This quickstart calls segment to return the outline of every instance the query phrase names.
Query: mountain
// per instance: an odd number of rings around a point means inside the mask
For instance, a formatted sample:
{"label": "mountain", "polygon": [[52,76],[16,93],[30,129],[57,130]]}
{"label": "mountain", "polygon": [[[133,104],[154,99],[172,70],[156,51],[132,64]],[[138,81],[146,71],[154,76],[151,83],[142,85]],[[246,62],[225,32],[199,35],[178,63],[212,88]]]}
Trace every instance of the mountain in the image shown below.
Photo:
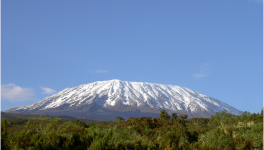
{"label": "mountain", "polygon": [[67,88],[59,92],[36,103],[10,109],[3,112],[30,114],[55,115],[65,115],[77,117],[92,117],[103,118],[113,120],[115,116],[119,116],[127,118],[130,117],[140,117],[142,116],[157,117],[162,109],[166,110],[169,113],[187,114],[190,117],[209,117],[215,113],[225,110],[230,113],[237,115],[240,115],[242,112],[225,103],[218,100],[199,93],[190,89],[173,85],[156,84],[143,82],[131,82],[114,79],[115,80],[92,82],[94,83],[85,84],[72,88]]}

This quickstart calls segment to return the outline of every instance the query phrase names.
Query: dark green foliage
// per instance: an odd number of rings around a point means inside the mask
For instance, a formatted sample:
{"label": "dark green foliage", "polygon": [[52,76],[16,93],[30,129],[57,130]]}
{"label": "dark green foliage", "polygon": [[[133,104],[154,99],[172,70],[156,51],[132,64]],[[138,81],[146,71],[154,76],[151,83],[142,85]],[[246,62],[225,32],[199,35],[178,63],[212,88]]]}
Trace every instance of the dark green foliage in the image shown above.
{"label": "dark green foliage", "polygon": [[87,137],[83,137],[83,141],[88,148],[90,145],[91,145],[93,141],[93,136],[92,138],[89,134]]}
{"label": "dark green foliage", "polygon": [[86,147],[85,142],[81,141],[81,138],[79,134],[74,133],[72,137],[71,138],[70,144],[67,146],[72,150],[81,150],[86,149],[87,145]]}
{"label": "dark green foliage", "polygon": [[71,141],[74,147],[75,146],[81,145],[81,143],[82,143],[80,139],[80,135],[78,134],[73,134],[72,139],[71,137]]}
{"label": "dark green foliage", "polygon": [[164,110],[161,111],[159,117],[160,115],[160,119],[165,119],[166,120],[170,119],[170,117],[166,111]]}
{"label": "dark green foliage", "polygon": [[[28,118],[38,118],[42,117],[43,118],[47,117],[51,119],[58,117],[58,116],[54,116],[41,115],[25,114],[11,113],[1,112],[1,114],[2,118],[6,118],[10,123],[12,125],[14,121],[17,126],[18,124],[23,125],[27,122]],[[73,121],[77,119],[79,119],[79,121],[82,121],[86,123],[87,124],[93,123],[96,124],[100,124],[101,121],[107,122],[111,120],[97,118],[89,117],[78,117],[76,118],[68,116],[59,116],[62,120],[62,123],[64,123],[72,120]],[[21,123],[16,123],[19,122]]]}
{"label": "dark green foliage", "polygon": [[250,141],[251,140],[246,140],[242,148],[240,149],[243,150],[251,150],[253,147]]}
{"label": "dark green foliage", "polygon": [[127,126],[132,126],[134,130],[138,132],[140,134],[144,134],[144,130],[147,129],[153,129],[157,127],[158,126],[158,122],[156,118],[152,119],[150,118],[152,117],[143,117],[139,118],[135,118],[132,120],[133,119],[128,120],[125,124]]}
{"label": "dark green foliage", "polygon": [[196,118],[191,118],[190,121],[192,124],[201,126],[205,126],[209,123],[210,119],[208,118],[200,118],[194,117]]}
{"label": "dark green foliage", "polygon": [[160,114],[160,118],[143,117],[137,118],[130,118],[126,121],[121,117],[116,117],[117,122],[103,122],[99,125],[93,124],[86,124],[85,122],[77,120],[62,123],[60,118],[29,118],[26,124],[21,123],[22,120],[13,121],[2,119],[1,126],[1,149],[32,149],[43,150],[47,149],[51,150],[55,149],[62,150],[111,150],[118,149],[127,150],[125,149],[133,150],[138,149],[142,150],[157,149],[165,150],[172,149],[186,150],[190,149],[203,150],[218,149],[220,150],[263,149],[263,117],[261,113],[258,114],[246,112],[239,116],[235,116],[225,111],[217,113],[210,118],[194,118],[187,120],[188,115],[172,113],[172,118],[164,109]]}
{"label": "dark green foliage", "polygon": [[7,146],[6,139],[5,138],[1,138],[1,150],[9,150],[9,147]]}
{"label": "dark green foliage", "polygon": [[7,144],[8,133],[7,129],[8,131],[8,121],[4,118],[3,117],[1,124],[1,149],[4,150],[9,150],[9,148]]}
{"label": "dark green foliage", "polygon": [[178,119],[178,117],[177,113],[172,113],[172,118],[174,119]]}
{"label": "dark green foliage", "polygon": [[0,123],[0,138],[1,136],[4,131],[1,120]]}
{"label": "dark green foliage", "polygon": [[261,117],[263,118],[263,108],[262,108],[260,116]]}
{"label": "dark green foliage", "polygon": [[55,147],[54,147],[49,143],[45,144],[45,146],[43,148],[43,150],[56,150]]}
{"label": "dark green foliage", "polygon": [[1,124],[1,134],[2,132],[1,136],[4,138],[7,138],[7,134],[8,122],[5,118],[3,118]]}
{"label": "dark green foliage", "polygon": [[115,118],[117,122],[120,122],[126,120],[122,117],[116,116]]}
{"label": "dark green foliage", "polygon": [[217,149],[224,150],[232,150],[234,146],[232,138],[230,136],[223,134],[222,134],[218,137],[217,144]]}
{"label": "dark green foliage", "polygon": [[63,147],[67,139],[67,138],[60,135],[55,139],[55,141],[53,146],[58,149]]}

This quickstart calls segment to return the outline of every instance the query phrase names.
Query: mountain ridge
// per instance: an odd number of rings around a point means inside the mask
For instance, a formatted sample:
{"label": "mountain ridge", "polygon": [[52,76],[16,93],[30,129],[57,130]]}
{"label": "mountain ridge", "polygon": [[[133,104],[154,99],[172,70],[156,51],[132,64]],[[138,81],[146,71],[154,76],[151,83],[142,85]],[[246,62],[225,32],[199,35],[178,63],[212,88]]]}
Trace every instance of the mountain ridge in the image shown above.
{"label": "mountain ridge", "polygon": [[39,113],[46,114],[52,112],[70,114],[77,114],[87,116],[96,115],[109,116],[114,117],[107,114],[117,114],[121,112],[125,114],[130,112],[131,115],[127,115],[127,117],[132,116],[140,112],[144,114],[152,113],[157,114],[163,109],[171,113],[175,112],[187,114],[192,117],[209,117],[215,113],[225,110],[230,113],[237,115],[240,115],[242,112],[229,105],[211,97],[202,94],[188,88],[172,85],[142,82],[133,82],[123,81],[116,79],[111,80],[92,82],[94,83],[83,84],[79,86],[71,88],[67,88],[59,92],[36,103],[9,109],[4,112],[31,113]]}

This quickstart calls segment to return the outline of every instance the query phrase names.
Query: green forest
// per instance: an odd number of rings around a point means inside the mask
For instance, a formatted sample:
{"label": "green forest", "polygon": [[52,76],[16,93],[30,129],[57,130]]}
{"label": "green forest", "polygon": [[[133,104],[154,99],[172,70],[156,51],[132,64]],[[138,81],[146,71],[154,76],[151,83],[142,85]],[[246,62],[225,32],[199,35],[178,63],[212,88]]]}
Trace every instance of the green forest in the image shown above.
{"label": "green forest", "polygon": [[5,150],[91,150],[177,150],[240,150],[263,149],[263,110],[259,113],[253,113],[245,112],[241,115],[235,115],[231,114],[226,111],[218,112],[213,115],[209,118],[195,118],[187,119],[188,115],[173,113],[171,117],[166,111],[162,110],[158,118],[145,117],[137,118],[130,118],[126,119],[116,116],[116,121],[102,122],[99,124],[87,124],[78,120],[73,121],[63,122],[61,118],[44,118],[14,119],[8,120],[2,117],[1,126],[1,149]]}

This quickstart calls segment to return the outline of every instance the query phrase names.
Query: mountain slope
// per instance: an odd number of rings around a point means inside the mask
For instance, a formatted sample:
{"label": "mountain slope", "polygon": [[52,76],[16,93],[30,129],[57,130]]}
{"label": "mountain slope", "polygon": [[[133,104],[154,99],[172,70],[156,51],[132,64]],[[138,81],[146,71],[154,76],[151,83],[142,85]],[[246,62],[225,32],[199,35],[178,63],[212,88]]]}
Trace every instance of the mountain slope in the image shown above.
{"label": "mountain slope", "polygon": [[67,88],[60,92],[44,99],[42,101],[28,105],[14,108],[5,111],[5,112],[28,113],[51,114],[53,113],[65,115],[80,116],[93,116],[98,117],[98,115],[104,118],[113,118],[113,115],[117,115],[127,117],[139,115],[143,113],[148,116],[155,116],[160,110],[164,109],[170,113],[175,112],[188,114],[189,116],[208,117],[216,112],[222,111],[225,109],[230,113],[238,115],[242,113],[242,112],[218,100],[199,93],[190,89],[172,85],[155,84],[142,82],[130,82],[118,80],[103,81],[99,81],[72,88]]}

